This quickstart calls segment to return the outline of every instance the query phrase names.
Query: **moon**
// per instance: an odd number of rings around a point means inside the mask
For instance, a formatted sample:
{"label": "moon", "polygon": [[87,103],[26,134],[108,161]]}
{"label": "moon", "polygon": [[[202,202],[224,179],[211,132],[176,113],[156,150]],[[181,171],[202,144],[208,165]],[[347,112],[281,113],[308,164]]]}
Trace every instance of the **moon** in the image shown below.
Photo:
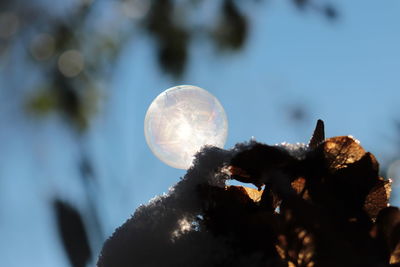
{"label": "moon", "polygon": [[228,130],[228,123],[226,114],[223,107],[216,97],[207,91],[199,87],[191,85],[179,85],[168,89],[157,96],[150,105],[145,116],[144,127],[144,133],[146,141],[153,154],[163,162],[172,167],[182,169],[187,169],[191,166],[195,154],[205,145],[209,145],[223,148],[226,141]]}

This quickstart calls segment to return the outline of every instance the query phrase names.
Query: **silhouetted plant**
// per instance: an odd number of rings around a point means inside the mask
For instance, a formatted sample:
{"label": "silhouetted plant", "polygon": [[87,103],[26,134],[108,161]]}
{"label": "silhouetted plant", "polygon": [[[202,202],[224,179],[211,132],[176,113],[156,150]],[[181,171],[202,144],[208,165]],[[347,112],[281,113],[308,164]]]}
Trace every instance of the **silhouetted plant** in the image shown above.
{"label": "silhouetted plant", "polygon": [[[325,139],[323,122],[319,121],[309,144],[284,144],[272,146],[253,141],[238,145],[230,151],[209,147],[199,153],[193,167],[189,169],[182,181],[172,188],[167,196],[162,196],[139,208],[130,220],[121,226],[105,244],[98,263],[99,267],[158,266],[364,266],[394,266],[400,262],[400,212],[398,208],[389,207],[390,181],[380,177],[378,163],[373,155],[362,148],[357,140],[350,136],[342,136]],[[235,179],[242,182],[254,184],[259,190],[241,186],[228,186],[224,183],[228,179]]]}

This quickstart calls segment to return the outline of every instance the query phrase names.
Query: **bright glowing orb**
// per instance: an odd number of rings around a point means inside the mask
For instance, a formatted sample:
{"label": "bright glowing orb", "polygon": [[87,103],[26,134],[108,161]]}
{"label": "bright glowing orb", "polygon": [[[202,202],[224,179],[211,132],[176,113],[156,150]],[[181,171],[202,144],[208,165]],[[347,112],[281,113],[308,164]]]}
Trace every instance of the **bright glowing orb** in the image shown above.
{"label": "bright glowing orb", "polygon": [[191,166],[194,154],[200,150],[204,145],[210,145],[219,147],[223,147],[227,138],[228,124],[225,112],[221,104],[212,94],[201,88],[190,85],[181,85],[170,88],[163,92],[155,98],[148,109],[145,118],[144,126],[145,138],[152,152],[163,162],[173,167],[183,169],[187,169]]}

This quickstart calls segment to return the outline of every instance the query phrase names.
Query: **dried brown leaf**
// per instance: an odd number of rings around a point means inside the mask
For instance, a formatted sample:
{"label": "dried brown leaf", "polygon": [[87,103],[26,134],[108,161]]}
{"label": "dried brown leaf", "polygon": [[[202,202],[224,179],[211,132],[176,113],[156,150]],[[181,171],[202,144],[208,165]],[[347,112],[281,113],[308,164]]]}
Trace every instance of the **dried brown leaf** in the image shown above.
{"label": "dried brown leaf", "polygon": [[390,264],[396,264],[400,263],[400,244],[399,242],[392,253],[391,252],[390,258],[389,260]]}
{"label": "dried brown leaf", "polygon": [[383,241],[382,244],[386,251],[388,256],[390,255],[390,260],[394,263],[400,259],[400,209],[395,207],[388,207],[381,210],[378,215],[376,220],[377,234],[377,238]]}
{"label": "dried brown leaf", "polygon": [[262,197],[263,190],[259,190],[247,187],[242,187],[245,191],[248,197],[254,201],[255,202],[259,202],[261,199],[261,195]]}
{"label": "dried brown leaf", "polygon": [[391,192],[391,185],[392,181],[389,179],[390,180],[385,180],[381,177],[380,176],[378,183],[375,185],[367,196],[365,202],[364,206],[364,210],[368,213],[371,218],[375,218],[382,209],[388,207],[389,203],[389,200]]}
{"label": "dried brown leaf", "polygon": [[362,158],[366,153],[359,143],[359,141],[350,136],[340,136],[336,137],[333,137],[326,140],[323,144],[324,152],[327,163],[329,168],[333,171],[346,167],[350,164],[354,163]]}
{"label": "dried brown leaf", "polygon": [[300,194],[305,189],[305,185],[306,181],[303,177],[300,177],[298,178],[292,182],[291,183],[292,188],[296,191],[296,193]]}
{"label": "dried brown leaf", "polygon": [[310,195],[309,197],[308,191],[305,186],[306,186],[306,182],[305,178],[301,177],[300,177],[291,182],[291,185],[293,189],[294,189],[296,193],[301,195],[302,198],[306,200],[310,200]]}

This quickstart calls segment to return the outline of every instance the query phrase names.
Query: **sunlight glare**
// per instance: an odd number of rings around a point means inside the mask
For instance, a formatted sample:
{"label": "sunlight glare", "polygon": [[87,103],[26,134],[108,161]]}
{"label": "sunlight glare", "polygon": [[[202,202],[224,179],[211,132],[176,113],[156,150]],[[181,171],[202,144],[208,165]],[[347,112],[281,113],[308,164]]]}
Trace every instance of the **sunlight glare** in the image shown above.
{"label": "sunlight glare", "polygon": [[222,106],[216,98],[204,89],[195,86],[187,85],[181,85],[168,89],[155,98],[148,109],[145,117],[144,130],[146,140],[152,152],[163,162],[173,167],[183,169],[188,169],[192,163],[194,155],[205,145],[211,145],[219,147],[223,147],[227,137],[228,124],[226,115]]}

